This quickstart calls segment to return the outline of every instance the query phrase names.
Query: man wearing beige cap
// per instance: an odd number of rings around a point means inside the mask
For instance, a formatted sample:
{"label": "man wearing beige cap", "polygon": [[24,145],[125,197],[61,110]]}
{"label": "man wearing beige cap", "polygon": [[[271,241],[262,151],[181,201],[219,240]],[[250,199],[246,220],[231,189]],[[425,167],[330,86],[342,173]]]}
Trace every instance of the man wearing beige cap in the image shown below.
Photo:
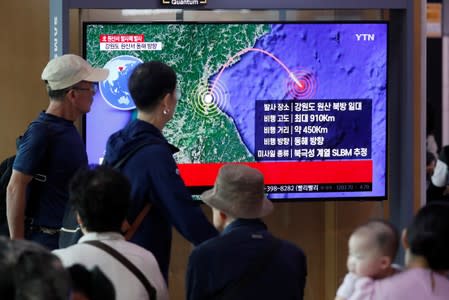
{"label": "man wearing beige cap", "polygon": [[189,259],[186,279],[188,300],[215,299],[303,299],[306,276],[306,260],[303,251],[292,243],[276,238],[269,233],[261,218],[272,212],[273,204],[264,196],[264,183],[262,173],[256,169],[241,164],[226,164],[220,170],[214,188],[203,193],[200,198],[212,208],[214,225],[218,230],[223,230],[220,236],[211,239],[201,244],[194,249]]}
{"label": "man wearing beige cap", "polygon": [[57,248],[59,233],[68,197],[68,182],[78,168],[87,164],[87,157],[82,139],[74,125],[74,121],[84,114],[89,112],[96,89],[95,83],[106,79],[108,75],[108,70],[94,68],[82,58],[76,55],[68,54],[51,60],[43,70],[41,77],[45,82],[50,101],[46,111],[40,113],[38,117],[30,124],[20,141],[16,158],[14,162],[12,175],[7,188],[7,216],[10,235],[12,239],[27,239],[35,241],[51,249]]}

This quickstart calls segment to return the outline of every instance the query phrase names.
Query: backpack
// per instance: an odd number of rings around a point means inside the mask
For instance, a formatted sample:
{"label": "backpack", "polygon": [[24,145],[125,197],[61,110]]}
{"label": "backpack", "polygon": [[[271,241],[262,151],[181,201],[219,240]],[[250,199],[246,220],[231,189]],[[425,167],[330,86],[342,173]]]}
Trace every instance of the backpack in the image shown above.
{"label": "backpack", "polygon": [[3,160],[0,164],[0,235],[5,236],[9,236],[9,231],[7,222],[6,211],[6,198],[7,188],[10,178],[12,174],[12,168],[15,158],[15,154]]}
{"label": "backpack", "polygon": [[[62,228],[60,229],[59,242],[59,248],[65,248],[70,246],[76,244],[83,234],[79,225],[76,218],[77,213],[73,207],[70,203],[66,208],[63,220]],[[131,224],[127,224],[126,228],[122,228],[125,232],[124,234],[126,241],[131,239],[145,217],[151,209],[151,204],[147,203],[141,211],[136,218],[136,220]],[[102,165],[108,165],[115,169],[120,171],[121,167],[127,162],[127,160],[139,150],[150,143],[144,142],[133,149],[124,155],[124,157],[114,164],[110,164],[104,159]]]}
{"label": "backpack", "polygon": [[[11,178],[13,169],[13,164],[16,156],[15,154],[3,160],[0,164],[0,236],[9,236],[9,229],[7,219],[6,199],[7,193],[7,187]],[[18,149],[22,138],[22,134],[16,138],[16,149]],[[43,122],[46,126],[48,128],[47,122]],[[34,175],[37,176],[38,174]]]}

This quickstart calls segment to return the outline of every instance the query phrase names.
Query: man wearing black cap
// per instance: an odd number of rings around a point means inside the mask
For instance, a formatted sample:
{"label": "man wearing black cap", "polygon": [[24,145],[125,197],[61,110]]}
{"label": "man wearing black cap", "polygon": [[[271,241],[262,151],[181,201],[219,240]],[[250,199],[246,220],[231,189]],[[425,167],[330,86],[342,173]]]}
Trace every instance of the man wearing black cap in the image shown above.
{"label": "man wearing black cap", "polygon": [[218,230],[223,230],[220,236],[209,240],[201,244],[194,249],[189,259],[186,282],[187,282],[187,300],[214,299],[231,299],[235,300],[244,299],[303,299],[306,276],[306,260],[303,251],[292,243],[276,238],[269,233],[266,226],[260,219],[273,211],[273,204],[264,196],[264,185],[262,173],[256,169],[241,164],[226,164],[220,170],[214,188],[203,193],[201,199],[212,208],[214,225]]}
{"label": "man wearing black cap", "polygon": [[82,58],[76,55],[68,54],[52,59],[44,69],[41,76],[45,83],[50,100],[48,108],[37,117],[29,126],[20,142],[13,168],[13,172],[7,190],[7,217],[11,239],[28,239],[33,240],[51,249],[57,248],[59,232],[68,196],[68,183],[71,177],[80,166],[87,165],[87,157],[82,139],[74,125],[74,121],[89,111],[96,91],[95,83],[106,79],[108,75],[108,70],[94,68]]}

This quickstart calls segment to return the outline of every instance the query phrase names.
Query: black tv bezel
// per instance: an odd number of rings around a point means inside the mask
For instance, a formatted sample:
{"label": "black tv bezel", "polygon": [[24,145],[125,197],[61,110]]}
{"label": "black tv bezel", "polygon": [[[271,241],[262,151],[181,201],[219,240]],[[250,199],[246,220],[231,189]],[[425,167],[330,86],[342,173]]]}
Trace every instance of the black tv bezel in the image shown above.
{"label": "black tv bezel", "polygon": [[[350,201],[361,202],[368,201],[375,202],[388,200],[389,190],[389,158],[388,154],[389,134],[390,131],[389,126],[389,87],[390,43],[390,25],[388,21],[384,20],[353,20],[297,21],[250,21],[220,21],[216,22],[210,21],[152,21],[144,22],[140,21],[136,22],[132,21],[86,21],[82,22],[82,56],[86,59],[87,49],[87,44],[86,39],[87,31],[87,27],[91,25],[148,25],[152,24],[159,25],[177,25],[200,24],[281,24],[372,24],[386,24],[386,92],[385,125],[386,130],[385,135],[385,184],[384,188],[385,194],[382,196],[360,196],[350,197],[346,196],[338,197],[318,197],[288,198],[270,198],[268,193],[267,196],[272,202],[341,202]],[[187,188],[192,195],[198,195],[202,192],[213,187],[211,186],[197,186],[191,187],[187,186]],[[86,125],[87,127],[86,115],[82,116],[82,135],[86,146]]]}

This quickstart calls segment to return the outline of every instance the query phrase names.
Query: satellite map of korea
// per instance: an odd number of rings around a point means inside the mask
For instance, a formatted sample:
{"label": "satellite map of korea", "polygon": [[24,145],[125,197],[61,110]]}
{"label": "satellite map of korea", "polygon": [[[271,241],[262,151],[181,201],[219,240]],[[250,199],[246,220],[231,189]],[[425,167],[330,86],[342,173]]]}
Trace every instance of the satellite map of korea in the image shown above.
{"label": "satellite map of korea", "polygon": [[[364,157],[373,159],[374,174],[380,186],[384,186],[385,174],[375,168],[379,164],[385,164],[386,100],[386,48],[387,38],[384,24],[334,24],[330,23],[304,24],[241,24],[203,24],[199,23],[171,24],[152,23],[148,24],[92,24],[87,27],[86,37],[87,59],[94,65],[108,68],[112,72],[109,79],[100,84],[101,100],[95,101],[92,111],[112,115],[113,122],[100,140],[96,155],[101,156],[108,135],[121,128],[133,117],[134,104],[125,84],[133,68],[142,61],[160,60],[172,66],[178,74],[178,84],[182,95],[174,118],[163,131],[169,141],[178,146],[181,150],[177,157],[179,163],[239,161],[243,162],[264,161],[263,157],[257,155],[258,147],[255,136],[264,132],[260,118],[268,119],[269,115],[257,116],[257,102],[266,104],[281,101],[299,102],[321,101],[318,105],[326,102],[341,101],[363,106],[363,113],[349,115],[331,114],[317,118],[313,123],[308,136],[322,139],[321,147],[343,148],[324,159],[357,158],[354,154],[355,149],[363,149]],[[99,35],[140,35],[143,43],[151,44],[152,50],[145,49],[112,47],[114,51],[99,47]],[[281,159],[304,160],[311,159],[297,156]],[[311,149],[310,143],[304,148]]]}

